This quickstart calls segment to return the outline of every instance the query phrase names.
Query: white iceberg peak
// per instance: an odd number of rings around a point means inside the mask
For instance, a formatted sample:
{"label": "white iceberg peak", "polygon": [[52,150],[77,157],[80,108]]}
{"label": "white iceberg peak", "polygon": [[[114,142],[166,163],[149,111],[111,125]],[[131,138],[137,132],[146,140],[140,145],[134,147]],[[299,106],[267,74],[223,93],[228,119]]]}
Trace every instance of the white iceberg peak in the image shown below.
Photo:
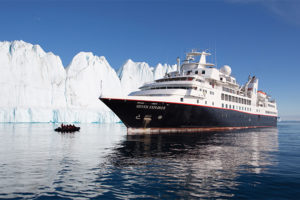
{"label": "white iceberg peak", "polygon": [[152,81],[157,78],[162,76],[167,72],[173,70],[173,66],[159,63],[155,68],[150,66],[145,62],[138,62],[128,59],[119,70],[118,75],[108,62],[104,56],[99,56],[95,55],[91,52],[81,52],[76,54],[66,69],[64,68],[60,57],[50,52],[46,52],[38,45],[34,45],[22,41],[0,42],[0,94],[2,97],[0,100],[0,122],[115,122],[119,121],[115,114],[106,107],[98,98],[100,94],[104,96],[119,96],[126,95],[137,89],[146,82]]}

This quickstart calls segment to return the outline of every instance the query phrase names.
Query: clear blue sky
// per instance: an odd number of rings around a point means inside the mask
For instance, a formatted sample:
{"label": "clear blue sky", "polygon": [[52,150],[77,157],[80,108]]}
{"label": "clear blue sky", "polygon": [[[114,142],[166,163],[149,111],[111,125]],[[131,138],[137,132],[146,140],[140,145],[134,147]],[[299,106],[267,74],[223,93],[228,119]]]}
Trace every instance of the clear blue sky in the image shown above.
{"label": "clear blue sky", "polygon": [[45,51],[50,51],[60,56],[65,66],[69,64],[74,55],[81,51],[90,51],[99,56],[105,56],[113,68],[118,69],[129,57],[135,61],[144,61],[153,66],[160,62],[174,64],[177,56],[183,57],[184,52],[193,48],[208,49],[217,49],[217,60],[218,66],[226,64],[230,65],[239,82],[243,84],[249,74],[255,75],[260,78],[260,88],[271,94],[278,101],[280,115],[287,118],[300,117],[300,1],[292,0],[214,0],[210,1],[182,0],[161,0],[101,1],[91,0],[87,1],[55,0],[26,1],[22,0],[0,0],[0,41],[22,40],[35,44],[40,44]]}

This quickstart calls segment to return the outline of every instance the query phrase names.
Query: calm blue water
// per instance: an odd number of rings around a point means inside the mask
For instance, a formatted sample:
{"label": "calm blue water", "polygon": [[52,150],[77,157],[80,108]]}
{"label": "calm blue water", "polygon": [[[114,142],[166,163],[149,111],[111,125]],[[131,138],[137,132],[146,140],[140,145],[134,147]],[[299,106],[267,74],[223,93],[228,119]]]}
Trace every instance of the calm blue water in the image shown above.
{"label": "calm blue water", "polygon": [[94,124],[81,125],[81,131],[73,134],[61,134],[53,131],[55,124],[0,124],[0,199],[7,199],[139,199],[191,199],[195,198],[248,199],[300,199],[300,123],[280,123],[277,128],[270,128],[210,133],[149,135],[127,136],[125,127],[121,124],[104,125]]}

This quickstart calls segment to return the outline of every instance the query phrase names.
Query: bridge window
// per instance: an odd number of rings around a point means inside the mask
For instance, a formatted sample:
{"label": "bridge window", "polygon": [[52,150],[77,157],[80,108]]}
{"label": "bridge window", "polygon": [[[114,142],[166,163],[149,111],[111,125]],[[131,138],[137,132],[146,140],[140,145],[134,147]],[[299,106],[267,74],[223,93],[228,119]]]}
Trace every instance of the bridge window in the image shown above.
{"label": "bridge window", "polygon": [[268,104],[268,108],[269,107],[275,108],[275,106],[271,104]]}

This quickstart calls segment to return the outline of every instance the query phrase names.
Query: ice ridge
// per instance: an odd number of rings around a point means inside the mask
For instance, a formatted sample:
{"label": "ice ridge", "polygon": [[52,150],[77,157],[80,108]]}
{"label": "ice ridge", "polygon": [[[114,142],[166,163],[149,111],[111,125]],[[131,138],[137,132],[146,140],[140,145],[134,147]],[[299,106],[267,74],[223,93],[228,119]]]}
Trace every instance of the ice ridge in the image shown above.
{"label": "ice ridge", "polygon": [[122,67],[116,72],[110,65],[104,56],[99,57],[90,52],[81,52],[74,56],[69,65],[65,69],[59,56],[55,55],[51,52],[45,52],[39,45],[35,45],[22,41],[0,42],[0,93],[2,97],[0,100],[0,122],[64,122],[97,123],[118,122],[120,121],[114,113],[98,99],[100,94],[120,97],[138,89],[143,83],[162,77],[166,73],[176,69],[176,65],[159,64],[155,67],[150,66],[144,62],[135,62],[130,59],[126,61]]}

